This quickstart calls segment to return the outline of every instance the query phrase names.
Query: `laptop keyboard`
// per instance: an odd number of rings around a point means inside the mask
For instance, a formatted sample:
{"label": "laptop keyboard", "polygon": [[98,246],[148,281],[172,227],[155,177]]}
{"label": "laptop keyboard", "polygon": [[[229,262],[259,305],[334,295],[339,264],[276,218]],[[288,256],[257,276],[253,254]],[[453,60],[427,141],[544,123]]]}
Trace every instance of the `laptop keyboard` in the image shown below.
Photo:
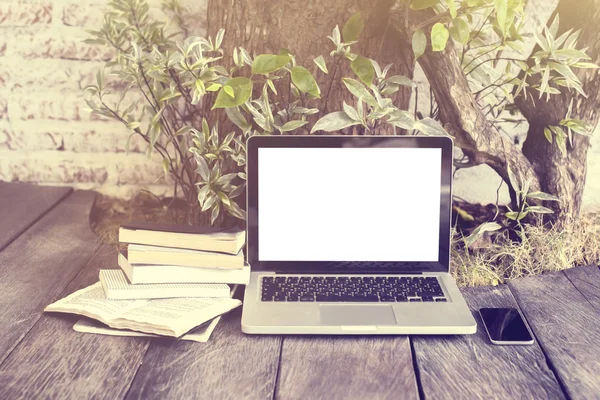
{"label": "laptop keyboard", "polygon": [[326,277],[320,276],[268,276],[262,278],[261,301],[288,302],[437,302],[443,302],[447,301],[436,277],[382,277],[364,276],[358,277],[330,276]]}

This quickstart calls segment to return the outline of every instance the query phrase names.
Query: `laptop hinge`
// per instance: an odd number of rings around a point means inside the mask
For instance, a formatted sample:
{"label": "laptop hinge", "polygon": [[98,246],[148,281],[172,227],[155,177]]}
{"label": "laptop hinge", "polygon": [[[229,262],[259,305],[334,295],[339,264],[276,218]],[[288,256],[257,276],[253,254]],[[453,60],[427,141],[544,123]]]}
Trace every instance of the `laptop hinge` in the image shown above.
{"label": "laptop hinge", "polygon": [[335,272],[308,272],[298,271],[294,272],[290,271],[289,272],[283,271],[259,271],[263,274],[288,275],[438,275],[440,272],[429,272],[425,273],[421,272],[392,272],[394,271],[386,272],[359,272],[353,271]]}

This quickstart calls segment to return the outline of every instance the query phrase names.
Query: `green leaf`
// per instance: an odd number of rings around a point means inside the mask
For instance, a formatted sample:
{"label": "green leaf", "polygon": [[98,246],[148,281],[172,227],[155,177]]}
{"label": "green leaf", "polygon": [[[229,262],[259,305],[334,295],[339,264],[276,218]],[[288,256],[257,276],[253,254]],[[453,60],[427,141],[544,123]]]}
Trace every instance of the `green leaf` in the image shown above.
{"label": "green leaf", "polygon": [[162,168],[165,175],[166,176],[168,176],[169,172],[169,165],[170,167],[169,161],[167,158],[163,158],[162,164]]}
{"label": "green leaf", "polygon": [[207,121],[204,117],[202,120],[202,131],[205,141],[209,141],[208,140],[210,136],[210,129]]}
{"label": "green leaf", "polygon": [[371,95],[362,83],[351,78],[343,78],[343,83],[354,96],[368,104],[374,107],[377,107],[377,102],[375,98]]}
{"label": "green leaf", "polygon": [[292,81],[297,88],[301,91],[309,94],[316,98],[320,98],[320,90],[315,79],[309,71],[305,68],[301,66],[296,66],[291,69],[291,77]]}
{"label": "green leaf", "polygon": [[548,214],[553,213],[553,210],[543,206],[529,206],[524,210],[526,211],[541,214]]}
{"label": "green leaf", "polygon": [[469,41],[470,33],[470,29],[468,23],[462,18],[456,18],[453,22],[453,24],[456,29],[458,40],[460,43],[465,44]]}
{"label": "green leaf", "polygon": [[516,175],[513,173],[512,169],[508,163],[507,164],[507,172],[511,186],[517,192],[521,190],[521,188],[519,182]]}
{"label": "green leaf", "polygon": [[544,134],[548,142],[552,143],[553,141],[551,130],[549,128],[545,127],[544,130]]}
{"label": "green leaf", "polygon": [[341,37],[338,24],[336,25],[332,32],[332,36],[329,38],[333,40],[332,41],[336,46],[340,44],[341,40]]}
{"label": "green leaf", "polygon": [[261,54],[255,58],[252,64],[252,74],[261,74],[266,75],[272,72],[279,70],[291,61],[291,57],[288,55]]}
{"label": "green leaf", "polygon": [[412,0],[409,7],[413,10],[422,10],[433,7],[434,6],[440,3],[440,0]]}
{"label": "green leaf", "polygon": [[227,195],[222,192],[217,192],[217,195],[221,202],[226,205],[230,205],[231,203]]}
{"label": "green leaf", "polygon": [[575,49],[570,49],[564,48],[562,49],[554,52],[555,56],[557,56],[561,59],[569,60],[570,59],[579,59],[590,60],[591,58],[583,51]]}
{"label": "green leaf", "polygon": [[233,98],[225,92],[224,87],[219,91],[212,109],[236,107],[242,105],[250,98],[252,91],[252,83],[250,79],[245,77],[236,77],[228,80],[225,84],[225,86],[230,86],[234,92]]}
{"label": "green leaf", "polygon": [[577,62],[572,65],[572,67],[590,69],[595,69],[599,68],[599,66],[595,64],[587,62]]}
{"label": "green leaf", "polygon": [[198,192],[198,201],[201,207],[202,206],[203,206],[207,196],[210,189],[210,186],[208,185],[204,185]]}
{"label": "green leaf", "polygon": [[134,121],[127,123],[127,128],[133,130],[141,126],[140,122]]}
{"label": "green leaf", "polygon": [[251,128],[251,126],[246,120],[242,113],[240,111],[238,107],[233,107],[227,108],[225,110],[228,117],[232,122],[242,130],[244,134],[248,132]]}
{"label": "green leaf", "polygon": [[342,111],[338,111],[326,115],[316,122],[311,131],[311,133],[321,130],[330,132],[340,130],[350,126],[356,125],[361,123],[360,121],[356,121],[350,118],[346,113]]}
{"label": "green leaf", "polygon": [[212,209],[210,221],[211,225],[214,224],[219,215],[220,211],[220,204],[216,203],[218,204]]}
{"label": "green leaf", "polygon": [[353,71],[365,84],[370,85],[373,80],[375,75],[375,71],[373,65],[369,59],[362,56],[357,56],[351,63],[351,68]]}
{"label": "green leaf", "polygon": [[198,92],[200,95],[204,95],[206,91],[204,83],[201,79],[197,79],[195,82],[195,87]]}
{"label": "green leaf", "polygon": [[413,130],[415,126],[415,121],[413,115],[407,111],[403,110],[396,110],[391,116],[388,120],[387,123],[399,128],[409,130]]}
{"label": "green leaf", "polygon": [[221,85],[219,84],[214,83],[210,85],[206,88],[207,93],[208,92],[214,92],[218,91],[221,87]]}
{"label": "green leaf", "polygon": [[228,212],[233,216],[239,219],[245,220],[246,216],[244,211],[234,202],[230,202],[232,203],[230,205],[226,207]]}
{"label": "green leaf", "polygon": [[412,87],[416,87],[417,85],[410,79],[404,76],[398,75],[396,75],[386,79],[387,82],[393,83],[399,85]]}
{"label": "green leaf", "polygon": [[569,83],[574,82],[580,83],[579,79],[578,78],[571,69],[567,65],[560,63],[552,62],[548,62],[548,67],[549,65],[551,69],[556,71],[566,78]]}
{"label": "green leaf", "polygon": [[432,50],[435,51],[443,51],[445,48],[449,37],[449,33],[447,29],[443,24],[438,22],[432,28],[431,32]]}
{"label": "green leaf", "polygon": [[281,132],[286,132],[295,130],[303,126],[308,123],[308,121],[302,120],[291,120],[293,121],[289,121],[282,126],[280,127]]}
{"label": "green leaf", "polygon": [[215,48],[219,48],[221,46],[223,39],[225,31],[222,27],[218,32],[215,39]]}
{"label": "green leaf", "polygon": [[349,18],[345,24],[342,30],[342,36],[345,43],[357,41],[364,27],[364,22],[362,18],[360,13],[356,13]]}
{"label": "green leaf", "polygon": [[272,80],[270,79],[268,79],[267,82],[267,84],[273,93],[277,95],[277,91]]}
{"label": "green leaf", "polygon": [[524,211],[520,213],[516,211],[512,211],[510,212],[506,212],[505,215],[508,219],[515,220],[519,220],[519,221],[526,217],[528,213],[528,211]]}
{"label": "green leaf", "polygon": [[559,18],[559,14],[556,14],[556,15],[549,29],[549,32],[552,37],[556,37],[559,27],[559,23],[560,19]]}
{"label": "green leaf", "polygon": [[485,232],[492,232],[497,231],[503,227],[495,222],[487,222],[480,225],[476,228],[473,231],[469,236],[464,239],[466,247],[470,247],[474,243],[480,238],[482,237]]}
{"label": "green leaf", "polygon": [[562,155],[566,155],[567,152],[566,143],[567,136],[562,128],[558,126],[549,126],[549,127],[555,135],[555,141]]}
{"label": "green leaf", "polygon": [[546,201],[559,201],[559,198],[550,194],[543,192],[540,191],[536,192],[532,192],[527,194],[528,199],[529,198]]}
{"label": "green leaf", "polygon": [[177,97],[181,96],[181,93],[177,92],[169,93],[169,91],[165,91],[159,100],[161,103],[165,101],[170,100]]}
{"label": "green leaf", "polygon": [[227,95],[228,94],[231,98],[235,98],[235,94],[233,88],[231,86],[227,85],[226,84],[223,88],[223,89]]}
{"label": "green leaf", "polygon": [[508,13],[508,0],[494,0],[494,3],[496,11],[496,20],[504,37],[506,37],[507,32],[506,25]]}
{"label": "green leaf", "polygon": [[243,183],[238,186],[234,187],[229,194],[229,198],[232,199],[236,198],[237,197],[244,192],[242,191],[244,190],[246,185]]}
{"label": "green leaf", "polygon": [[546,91],[548,87],[549,78],[550,74],[550,67],[546,67],[543,74],[542,79],[539,90],[540,92],[539,98],[542,98],[543,95]]}
{"label": "green leaf", "polygon": [[208,181],[209,180],[210,170],[207,162],[201,155],[195,158],[198,165],[196,171],[201,177],[204,181]]}
{"label": "green leaf", "polygon": [[443,127],[438,122],[433,119],[429,118],[425,118],[418,121],[416,121],[413,128],[427,135],[442,135],[446,136],[448,134]]}
{"label": "green leaf", "polygon": [[423,55],[426,49],[427,43],[427,38],[425,34],[422,29],[417,29],[414,33],[412,37],[412,49],[416,60],[422,55]]}
{"label": "green leaf", "polygon": [[361,121],[361,119],[356,109],[349,105],[344,101],[343,104],[343,108],[345,113],[353,120],[357,121]]}
{"label": "green leaf", "polygon": [[328,74],[328,70],[324,59],[322,55],[320,55],[313,60],[315,63],[319,68],[321,70],[325,73]]}
{"label": "green leaf", "polygon": [[453,19],[456,18],[457,14],[457,10],[456,5],[454,0],[446,0],[446,3],[451,16]]}

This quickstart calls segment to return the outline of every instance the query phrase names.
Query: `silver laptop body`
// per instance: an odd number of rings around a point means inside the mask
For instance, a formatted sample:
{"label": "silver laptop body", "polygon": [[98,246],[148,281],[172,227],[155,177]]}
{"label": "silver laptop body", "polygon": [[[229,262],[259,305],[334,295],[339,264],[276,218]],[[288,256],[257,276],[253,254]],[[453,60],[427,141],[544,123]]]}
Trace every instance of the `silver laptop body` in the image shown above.
{"label": "silver laptop body", "polygon": [[476,322],[449,271],[450,253],[452,157],[453,143],[449,137],[331,136],[252,136],[247,143],[247,188],[248,232],[247,255],[253,273],[245,292],[242,316],[242,331],[249,334],[472,334],[476,332]]}

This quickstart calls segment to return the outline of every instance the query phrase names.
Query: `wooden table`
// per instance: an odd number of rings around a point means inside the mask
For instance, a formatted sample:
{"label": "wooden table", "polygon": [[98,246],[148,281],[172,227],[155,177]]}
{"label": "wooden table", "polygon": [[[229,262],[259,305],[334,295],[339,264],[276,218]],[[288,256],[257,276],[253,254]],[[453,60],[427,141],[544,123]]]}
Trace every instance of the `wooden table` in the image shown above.
{"label": "wooden table", "polygon": [[5,183],[0,182],[0,399],[14,398],[201,399],[449,399],[492,398],[523,399],[600,398],[600,271],[594,266],[578,268],[537,277],[515,280],[506,285],[463,290],[467,300],[474,311],[481,307],[520,306],[535,334],[537,344],[530,346],[494,346],[489,343],[477,314],[479,329],[475,335],[463,336],[355,337],[248,336],[240,332],[240,310],[228,314],[218,326],[209,342],[204,344],[164,339],[114,337],[78,333],[71,329],[77,317],[42,313],[46,305],[98,280],[98,269],[117,267],[115,250],[99,242],[89,227],[89,213],[95,197],[93,192]]}

